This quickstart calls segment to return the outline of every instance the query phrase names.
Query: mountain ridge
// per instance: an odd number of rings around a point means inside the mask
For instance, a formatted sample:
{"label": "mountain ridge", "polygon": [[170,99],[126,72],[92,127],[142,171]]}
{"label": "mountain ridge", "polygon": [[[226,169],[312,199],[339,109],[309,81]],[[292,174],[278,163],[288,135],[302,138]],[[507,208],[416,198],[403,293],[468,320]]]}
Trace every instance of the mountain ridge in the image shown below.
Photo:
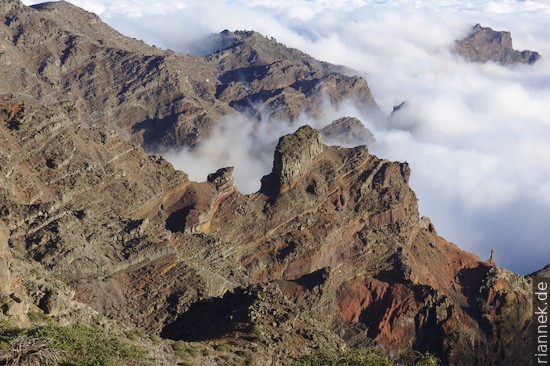
{"label": "mountain ridge", "polygon": [[[3,55],[5,63],[24,67],[4,70],[2,89],[25,94],[29,102],[60,102],[68,95],[79,102],[79,111],[84,114],[89,124],[115,129],[151,150],[182,145],[193,146],[210,133],[222,115],[246,113],[260,119],[260,111],[267,111],[269,117],[291,121],[303,114],[314,116],[319,113],[320,105],[327,97],[335,106],[345,98],[351,98],[363,109],[378,109],[365,79],[341,74],[344,68],[321,63],[297,50],[289,50],[275,41],[251,32],[234,33],[231,37],[238,37],[240,42],[206,57],[192,56],[163,51],[139,41],[126,38],[102,22],[94,15],[65,2],[36,5],[31,8],[18,6],[4,10],[7,17],[0,31],[5,38],[11,40],[4,46],[11,51]],[[274,59],[270,49],[277,49],[286,59]],[[249,87],[243,85],[242,78],[251,77],[255,80]],[[244,67],[237,68],[234,63],[241,63]],[[21,88],[13,90],[13,85],[21,85]]]}
{"label": "mountain ridge", "polygon": [[[86,322],[123,329],[137,329],[208,350],[230,342],[233,349],[227,362],[208,352],[196,356],[197,363],[206,365],[237,361],[239,353],[254,364],[287,363],[305,354],[376,344],[397,355],[415,351],[435,353],[445,364],[523,364],[528,356],[531,296],[529,280],[464,251],[439,236],[429,218],[419,216],[417,198],[409,185],[410,169],[406,162],[393,162],[371,154],[367,145],[346,148],[326,145],[320,132],[306,125],[280,138],[274,152],[271,172],[262,178],[262,189],[246,196],[235,188],[231,166],[212,172],[205,182],[191,182],[185,173],[176,170],[160,156],[145,153],[154,144],[197,144],[225,113],[245,113],[258,119],[261,108],[267,108],[271,117],[291,120],[303,112],[315,116],[321,98],[336,105],[346,97],[376,113],[376,104],[364,79],[346,74],[344,69],[319,63],[299,51],[287,48],[254,32],[221,33],[245,39],[204,58],[168,53],[113,33],[104,40],[100,37],[112,31],[94,16],[64,2],[21,8],[18,1],[4,3],[0,42],[10,67],[2,71],[0,118],[0,274],[5,280],[0,287],[1,316],[21,325],[31,326],[31,312],[43,314],[60,323]],[[72,31],[82,23],[91,30],[82,36]],[[357,122],[347,119],[348,126],[357,126]],[[26,85],[12,83],[20,78]]]}

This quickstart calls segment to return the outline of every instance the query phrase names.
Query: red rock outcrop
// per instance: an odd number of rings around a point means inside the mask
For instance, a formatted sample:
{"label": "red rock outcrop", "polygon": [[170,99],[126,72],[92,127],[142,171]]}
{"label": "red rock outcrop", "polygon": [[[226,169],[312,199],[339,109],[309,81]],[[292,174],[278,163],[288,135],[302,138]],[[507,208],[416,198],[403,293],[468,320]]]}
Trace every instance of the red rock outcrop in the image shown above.
{"label": "red rock outcrop", "polygon": [[305,126],[292,135],[281,137],[275,153],[273,172],[264,178],[261,192],[247,197],[236,193],[221,203],[211,222],[210,234],[226,243],[235,243],[236,255],[250,277],[259,281],[277,281],[286,293],[304,307],[318,312],[318,319],[335,325],[342,321],[362,324],[369,336],[390,350],[417,349],[437,353],[449,364],[496,364],[505,360],[524,360],[527,345],[526,338],[530,312],[529,284],[524,278],[484,262],[440,238],[427,218],[419,218],[415,195],[408,185],[409,169],[407,164],[385,161],[368,154],[367,147],[348,149],[325,146],[321,148],[319,132]]}
{"label": "red rock outcrop", "polygon": [[[67,322],[106,316],[121,326],[138,327],[167,337],[193,339],[204,330],[213,335],[199,341],[210,344],[231,339],[239,349],[254,353],[255,363],[286,362],[299,354],[368,343],[372,339],[395,354],[415,350],[435,353],[448,365],[526,364],[532,298],[528,280],[465,252],[438,236],[429,219],[419,217],[417,199],[408,183],[411,172],[407,163],[393,162],[371,155],[366,146],[347,148],[325,145],[319,132],[307,126],[278,140],[272,172],[263,178],[261,191],[246,196],[235,190],[231,168],[220,169],[202,183],[191,182],[159,156],[147,156],[142,147],[117,136],[125,130],[135,141],[153,143],[195,142],[205,136],[223,114],[238,111],[255,114],[258,110],[241,108],[251,102],[271,108],[272,117],[290,118],[305,111],[314,115],[319,98],[329,98],[334,104],[348,97],[372,108],[377,108],[364,79],[346,75],[343,68],[321,63],[253,32],[225,33],[233,39],[225,48],[203,59],[163,52],[121,36],[93,16],[66,3],[44,4],[28,8],[13,0],[1,3],[0,42],[4,67],[0,70],[0,93],[6,95],[0,106],[0,314],[25,322],[28,311],[38,311]],[[212,321],[224,325],[217,330]]]}
{"label": "red rock outcrop", "polygon": [[[2,219],[10,249],[7,256],[3,241],[2,264],[15,253],[30,266],[38,265],[50,277],[49,284],[25,295],[27,306],[61,316],[70,316],[84,304],[121,323],[141,327],[153,333],[177,328],[192,304],[201,307],[201,299],[212,299],[249,284],[270,283],[277,285],[287,300],[306,313],[332,344],[341,330],[344,340],[373,339],[391,351],[405,351],[411,348],[438,354],[447,364],[494,364],[510,360],[521,362],[525,352],[530,311],[530,289],[526,279],[482,261],[440,238],[427,218],[419,218],[415,195],[408,184],[410,169],[406,163],[390,162],[369,154],[367,147],[345,148],[325,146],[318,132],[307,126],[279,140],[274,157],[274,168],[257,194],[244,195],[235,190],[230,167],[211,174],[207,183],[193,183],[159,157],[146,157],[141,148],[100,130],[83,128],[73,105],[67,103],[43,108],[26,107],[13,114],[7,104],[0,130],[3,147],[0,151],[3,203]],[[290,340],[269,324],[261,322],[262,331],[275,337],[269,347],[288,349]],[[254,328],[246,316],[238,328],[250,333]],[[303,341],[311,352],[320,342]],[[297,328],[288,328],[298,337],[307,337]],[[26,288],[34,286],[25,269]],[[4,295],[13,290],[4,285]],[[64,289],[69,285],[74,295]]]}

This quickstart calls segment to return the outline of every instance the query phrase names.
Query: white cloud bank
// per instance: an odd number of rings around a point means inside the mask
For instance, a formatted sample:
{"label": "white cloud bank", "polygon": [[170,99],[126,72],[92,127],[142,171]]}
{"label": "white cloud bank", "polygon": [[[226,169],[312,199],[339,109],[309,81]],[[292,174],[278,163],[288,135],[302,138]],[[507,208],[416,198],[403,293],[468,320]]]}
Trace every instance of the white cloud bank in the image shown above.
{"label": "white cloud bank", "polygon": [[[388,114],[395,105],[406,99],[409,105],[389,124],[363,119],[379,142],[372,150],[381,157],[409,162],[412,168],[411,185],[417,193],[422,214],[430,216],[440,234],[486,260],[491,247],[495,247],[497,263],[521,273],[528,273],[550,263],[550,49],[548,25],[550,4],[547,0],[472,0],[467,2],[450,0],[330,0],[213,0],[209,1],[181,0],[154,1],[150,0],[70,0],[75,4],[94,12],[123,33],[163,47],[196,54],[206,52],[201,45],[205,36],[222,30],[253,29],[328,62],[346,65],[363,73],[382,109]],[[259,177],[270,170],[272,151],[277,135],[296,128],[280,123],[274,132],[271,126],[254,127],[246,121],[228,122],[196,152],[169,156],[175,164],[196,179],[205,179],[205,168],[212,172],[224,165],[236,165],[237,185],[246,192],[258,187]],[[494,64],[467,64],[451,52],[454,39],[463,37],[475,23],[512,33],[515,48],[536,50],[542,54],[543,59],[531,66],[502,67]],[[358,114],[352,110],[344,110],[342,114]]]}

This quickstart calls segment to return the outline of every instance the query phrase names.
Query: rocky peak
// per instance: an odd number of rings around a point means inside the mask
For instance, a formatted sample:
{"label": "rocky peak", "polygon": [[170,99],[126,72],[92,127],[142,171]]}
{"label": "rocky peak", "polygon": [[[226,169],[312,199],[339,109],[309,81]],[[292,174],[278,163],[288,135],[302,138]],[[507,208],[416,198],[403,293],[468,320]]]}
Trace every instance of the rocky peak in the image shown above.
{"label": "rocky peak", "polygon": [[343,117],[333,122],[325,127],[320,131],[325,141],[343,146],[368,145],[373,143],[376,141],[372,132],[365,127],[359,119],[352,117]]}
{"label": "rocky peak", "polygon": [[234,179],[233,175],[234,167],[225,167],[227,168],[222,168],[218,170],[214,173],[208,175],[207,181],[215,185],[217,191],[222,192],[230,191],[235,188]]}
{"label": "rocky peak", "polygon": [[531,64],[537,61],[541,56],[536,52],[527,50],[523,51],[514,50],[512,44],[512,38],[510,32],[502,31],[495,31],[488,27],[482,27],[479,23],[472,28],[471,34],[462,40],[456,41],[455,48],[458,54],[468,61],[475,62],[485,62],[492,61],[503,65],[520,63]]}
{"label": "rocky peak", "polygon": [[527,277],[534,278],[550,278],[550,263],[543,268],[528,275]]}
{"label": "rocky peak", "polygon": [[239,50],[235,55],[241,62],[248,62],[254,65],[264,65],[283,60],[295,60],[299,58],[313,59],[300,51],[289,48],[278,42],[273,38],[266,37],[255,31],[238,30],[234,32],[224,31],[220,35],[226,42],[230,49]]}
{"label": "rocky peak", "polygon": [[290,188],[307,172],[309,167],[316,158],[322,154],[324,147],[320,133],[311,127],[307,125],[298,129],[295,133],[286,135],[280,138],[275,151],[272,173],[262,179],[262,191],[274,189],[280,193],[286,192]]}

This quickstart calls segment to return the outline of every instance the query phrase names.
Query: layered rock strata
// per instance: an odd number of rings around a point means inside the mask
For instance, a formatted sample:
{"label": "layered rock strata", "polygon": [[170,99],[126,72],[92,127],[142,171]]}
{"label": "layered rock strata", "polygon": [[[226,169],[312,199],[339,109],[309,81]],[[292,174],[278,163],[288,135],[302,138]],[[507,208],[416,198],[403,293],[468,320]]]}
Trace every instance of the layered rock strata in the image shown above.
{"label": "layered rock strata", "polygon": [[252,118],[293,121],[301,115],[318,116],[325,102],[335,106],[347,99],[364,111],[378,109],[365,79],[353,75],[345,68],[318,61],[300,51],[288,48],[255,32],[224,32],[220,35],[226,41],[220,42],[220,49],[204,57],[185,55],[159,49],[123,36],[100,21],[98,17],[66,2],[46,3],[27,8],[19,0],[4,2],[0,12],[0,60],[4,66],[0,72],[0,94],[23,95],[28,104],[51,104],[69,99],[75,102],[87,125],[117,130],[119,134],[143,145],[150,151],[184,145],[193,146],[210,133],[223,115],[243,114]]}

